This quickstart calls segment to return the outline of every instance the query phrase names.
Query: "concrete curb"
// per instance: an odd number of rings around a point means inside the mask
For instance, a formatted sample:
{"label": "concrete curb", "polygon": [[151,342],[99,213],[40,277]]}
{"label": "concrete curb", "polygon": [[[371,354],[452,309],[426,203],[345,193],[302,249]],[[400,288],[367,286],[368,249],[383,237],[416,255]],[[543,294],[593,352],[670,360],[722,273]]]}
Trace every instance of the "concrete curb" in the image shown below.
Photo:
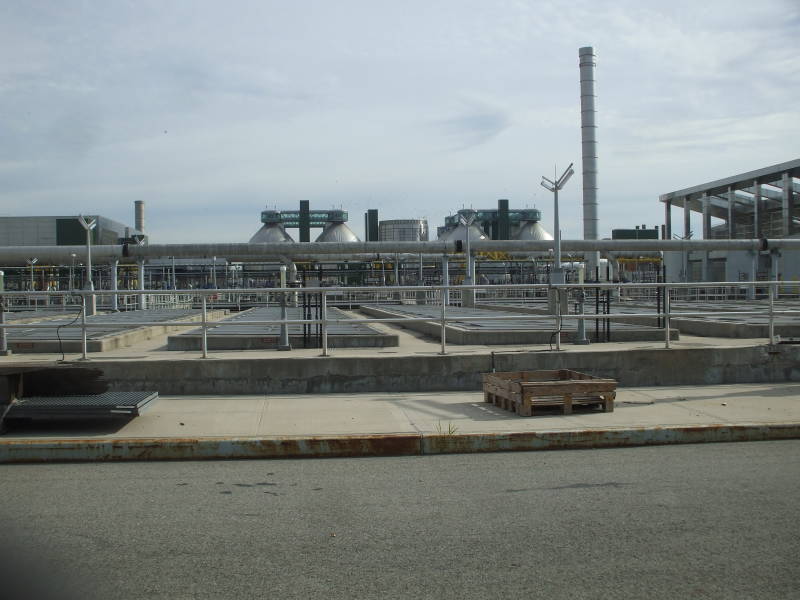
{"label": "concrete curb", "polygon": [[117,461],[307,458],[428,455],[439,454],[600,448],[676,444],[800,439],[800,423],[754,424],[723,424],[704,426],[681,426],[587,430],[464,434],[383,434],[375,435],[256,438],[159,438],[40,440],[0,440],[0,463],[94,462]]}

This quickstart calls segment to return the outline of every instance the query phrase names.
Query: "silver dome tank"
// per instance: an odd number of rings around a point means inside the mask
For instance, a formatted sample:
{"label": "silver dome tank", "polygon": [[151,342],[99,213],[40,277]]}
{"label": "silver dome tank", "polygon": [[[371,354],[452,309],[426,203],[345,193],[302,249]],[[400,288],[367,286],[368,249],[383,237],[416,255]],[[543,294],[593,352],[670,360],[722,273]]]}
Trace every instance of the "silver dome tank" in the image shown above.
{"label": "silver dome tank", "polygon": [[327,225],[315,241],[318,242],[330,242],[343,243],[360,242],[360,240],[344,222],[332,222]]}
{"label": "silver dome tank", "polygon": [[294,241],[291,237],[285,230],[281,224],[277,223],[266,223],[250,238],[249,243],[267,243],[290,242]]}

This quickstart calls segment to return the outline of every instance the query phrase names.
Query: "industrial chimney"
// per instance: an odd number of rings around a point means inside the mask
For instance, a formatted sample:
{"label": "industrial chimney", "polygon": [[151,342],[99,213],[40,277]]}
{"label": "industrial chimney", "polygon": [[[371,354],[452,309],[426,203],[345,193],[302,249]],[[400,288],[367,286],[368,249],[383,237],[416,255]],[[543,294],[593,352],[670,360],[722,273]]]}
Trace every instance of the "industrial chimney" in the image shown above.
{"label": "industrial chimney", "polygon": [[579,58],[581,101],[582,164],[583,186],[583,210],[584,240],[598,240],[597,159],[597,139],[595,78],[596,56],[593,47],[581,47],[579,51]]}
{"label": "industrial chimney", "polygon": [[144,200],[135,200],[135,229],[140,233],[144,233]]}

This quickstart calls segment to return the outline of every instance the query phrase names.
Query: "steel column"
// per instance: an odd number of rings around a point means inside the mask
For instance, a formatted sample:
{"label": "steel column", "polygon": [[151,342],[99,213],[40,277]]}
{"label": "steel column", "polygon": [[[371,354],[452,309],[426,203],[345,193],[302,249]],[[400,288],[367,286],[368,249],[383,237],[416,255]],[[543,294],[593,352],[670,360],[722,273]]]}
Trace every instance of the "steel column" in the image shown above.
{"label": "steel column", "polygon": [[[691,238],[691,221],[690,202],[688,197],[683,197],[683,219],[684,223],[683,232],[683,239],[687,240]],[[690,272],[689,251],[684,251],[684,282],[690,282]]]}
{"label": "steel column", "polygon": [[788,172],[783,172],[782,177],[782,236],[787,237],[793,233],[793,198],[792,179]]}
{"label": "steel column", "polygon": [[[711,239],[711,222],[709,208],[710,201],[707,193],[703,193],[701,200],[702,212],[702,219],[703,239]],[[701,277],[702,281],[706,282],[710,280],[709,269],[710,252],[706,251],[702,253],[702,273]]]}
{"label": "steel column", "polygon": [[754,189],[753,191],[754,195],[754,212],[753,217],[754,233],[753,238],[760,238],[762,233],[761,228],[762,230],[761,203],[761,184],[755,179],[753,183]]}

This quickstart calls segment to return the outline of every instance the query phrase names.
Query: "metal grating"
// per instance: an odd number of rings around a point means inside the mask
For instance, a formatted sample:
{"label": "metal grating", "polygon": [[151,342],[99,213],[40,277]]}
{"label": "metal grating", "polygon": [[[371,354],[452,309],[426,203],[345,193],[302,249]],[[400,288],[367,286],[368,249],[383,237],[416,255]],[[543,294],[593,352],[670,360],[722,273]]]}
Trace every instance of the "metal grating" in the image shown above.
{"label": "metal grating", "polygon": [[56,396],[40,396],[20,398],[12,405],[6,417],[7,419],[22,418],[62,418],[95,417],[138,416],[141,410],[158,397],[158,392],[107,392],[96,395]]}

